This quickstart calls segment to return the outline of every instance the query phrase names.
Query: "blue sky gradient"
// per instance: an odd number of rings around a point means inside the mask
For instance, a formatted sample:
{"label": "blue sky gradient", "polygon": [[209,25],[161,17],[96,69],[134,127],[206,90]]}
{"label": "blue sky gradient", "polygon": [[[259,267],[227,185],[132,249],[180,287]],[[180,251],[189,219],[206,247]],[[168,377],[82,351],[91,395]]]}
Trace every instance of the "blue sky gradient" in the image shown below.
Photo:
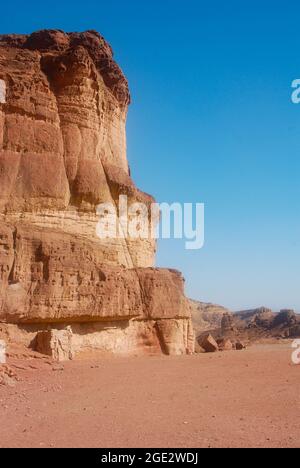
{"label": "blue sky gradient", "polygon": [[183,241],[165,240],[159,242],[158,265],[173,267],[182,271],[186,279],[186,294],[196,299],[222,304],[234,310],[264,305],[277,309],[287,307],[300,311],[300,220],[299,216],[300,194],[300,106],[291,103],[291,82],[300,76],[300,3],[295,1],[201,1],[197,0],[95,1],[74,2],[53,0],[49,3],[15,1],[1,4],[0,33],[25,33],[44,28],[59,28],[67,31],[98,30],[113,46],[116,59],[128,77],[133,101],[129,111],[128,124],[128,155],[134,180],[140,188],[152,194],[161,202],[204,202],[206,206],[206,240],[204,248],[198,252],[185,250]]}

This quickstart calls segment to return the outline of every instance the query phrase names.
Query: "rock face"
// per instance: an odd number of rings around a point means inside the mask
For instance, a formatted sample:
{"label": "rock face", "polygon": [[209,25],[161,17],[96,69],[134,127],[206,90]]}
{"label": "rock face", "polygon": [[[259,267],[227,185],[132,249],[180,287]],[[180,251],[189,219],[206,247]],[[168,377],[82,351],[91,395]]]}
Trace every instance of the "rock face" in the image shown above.
{"label": "rock face", "polygon": [[69,326],[66,330],[52,330],[40,332],[37,334],[36,341],[36,350],[41,353],[47,355],[51,356],[54,360],[59,361],[65,361],[73,359],[74,348],[72,340],[72,331]]}
{"label": "rock face", "polygon": [[297,318],[295,313],[294,310],[290,310],[286,309],[285,310],[281,310],[279,314],[274,318],[273,325],[275,327],[283,325],[290,326],[296,325],[297,321]]}
{"label": "rock face", "polygon": [[248,326],[249,325],[254,325],[270,327],[272,323],[276,314],[270,309],[263,306],[255,309],[251,309],[243,311],[239,311],[234,314],[235,319],[239,321],[240,325]]}
{"label": "rock face", "polygon": [[[128,105],[130,98],[126,79],[113,59],[111,48],[98,33],[94,32],[64,34],[60,31],[42,31],[28,36],[0,36],[0,79],[5,85],[5,102],[0,105],[0,212],[3,220],[26,223],[33,227],[62,230],[73,235],[77,233],[90,239],[96,238],[96,218],[95,205],[102,203],[117,203],[119,194],[127,195],[130,201],[149,203],[153,201],[151,197],[139,191],[130,178],[126,154],[126,140],[125,125]],[[129,268],[153,266],[155,244],[147,239],[132,242],[124,240],[114,241],[110,239],[96,246],[117,263]]]}
{"label": "rock face", "polygon": [[[117,208],[120,194],[128,196],[128,204],[143,203],[149,207],[154,198],[137,189],[131,178],[127,161],[125,124],[130,96],[126,79],[113,58],[112,50],[100,34],[94,31],[67,34],[58,30],[48,30],[26,35],[0,35],[0,322],[35,325],[34,329],[50,327],[49,343],[52,348],[51,329],[72,327],[77,353],[82,347],[103,349],[112,352],[143,352],[147,350],[170,353],[184,353],[193,346],[189,304],[183,293],[183,277],[175,270],[154,269],[155,240],[124,237],[101,239],[97,236],[97,205],[108,202]],[[81,338],[87,333],[89,340],[76,340],[76,329]]]}
{"label": "rock face", "polygon": [[221,330],[222,336],[226,336],[230,335],[236,331],[236,327],[234,322],[234,318],[232,314],[228,312],[226,313],[224,313],[221,323]]}

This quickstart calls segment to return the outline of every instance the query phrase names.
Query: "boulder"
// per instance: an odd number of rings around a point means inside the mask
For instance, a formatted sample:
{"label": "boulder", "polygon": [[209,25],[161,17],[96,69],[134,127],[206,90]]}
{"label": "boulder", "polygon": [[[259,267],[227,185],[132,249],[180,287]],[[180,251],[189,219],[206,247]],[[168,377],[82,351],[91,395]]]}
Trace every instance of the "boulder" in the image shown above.
{"label": "boulder", "polygon": [[217,340],[217,343],[220,351],[229,351],[233,350],[233,345],[231,340],[229,339],[222,338],[222,339]]}
{"label": "boulder", "polygon": [[216,341],[211,334],[206,334],[198,338],[198,342],[199,346],[205,350],[205,352],[212,353],[218,351],[219,348],[217,343]]}
{"label": "boulder", "polygon": [[241,341],[237,341],[235,344],[235,349],[237,350],[241,350],[246,349],[246,345],[242,342]]}
{"label": "boulder", "polygon": [[5,364],[0,364],[0,385],[4,386],[13,387],[16,385],[16,376],[15,372],[11,369],[11,367]]}

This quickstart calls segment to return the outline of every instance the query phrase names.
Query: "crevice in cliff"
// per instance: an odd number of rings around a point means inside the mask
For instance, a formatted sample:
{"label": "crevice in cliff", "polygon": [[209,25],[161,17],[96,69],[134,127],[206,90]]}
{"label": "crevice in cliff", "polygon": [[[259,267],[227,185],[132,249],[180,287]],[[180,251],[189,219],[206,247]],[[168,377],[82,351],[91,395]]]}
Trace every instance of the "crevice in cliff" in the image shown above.
{"label": "crevice in cliff", "polygon": [[13,238],[13,245],[14,257],[12,265],[9,273],[8,280],[8,284],[11,285],[16,283],[17,282],[15,278],[15,269],[16,259],[17,251],[16,253],[17,243],[17,228],[15,228],[12,234]]}

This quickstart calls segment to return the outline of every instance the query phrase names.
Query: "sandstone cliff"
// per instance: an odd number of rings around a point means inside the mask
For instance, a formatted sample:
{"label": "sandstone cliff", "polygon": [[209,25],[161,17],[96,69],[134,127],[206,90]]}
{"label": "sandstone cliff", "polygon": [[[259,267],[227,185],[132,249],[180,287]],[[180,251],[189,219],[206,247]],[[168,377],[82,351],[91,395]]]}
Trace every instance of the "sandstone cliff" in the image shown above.
{"label": "sandstone cliff", "polygon": [[0,322],[21,325],[30,335],[44,329],[77,329],[76,349],[97,348],[114,352],[161,351],[168,353],[184,353],[192,347],[193,340],[189,304],[183,293],[183,279],[177,271],[154,269],[155,242],[151,239],[99,239],[96,234],[97,217],[96,208],[99,203],[113,203],[117,207],[119,195],[127,195],[129,202],[142,202],[148,206],[153,201],[152,197],[138,190],[131,179],[127,161],[125,124],[130,96],[126,79],[114,60],[111,48],[99,33],[92,31],[68,34],[58,30],[46,30],[27,35],[0,35],[0,82],[2,92],[0,104]]}

